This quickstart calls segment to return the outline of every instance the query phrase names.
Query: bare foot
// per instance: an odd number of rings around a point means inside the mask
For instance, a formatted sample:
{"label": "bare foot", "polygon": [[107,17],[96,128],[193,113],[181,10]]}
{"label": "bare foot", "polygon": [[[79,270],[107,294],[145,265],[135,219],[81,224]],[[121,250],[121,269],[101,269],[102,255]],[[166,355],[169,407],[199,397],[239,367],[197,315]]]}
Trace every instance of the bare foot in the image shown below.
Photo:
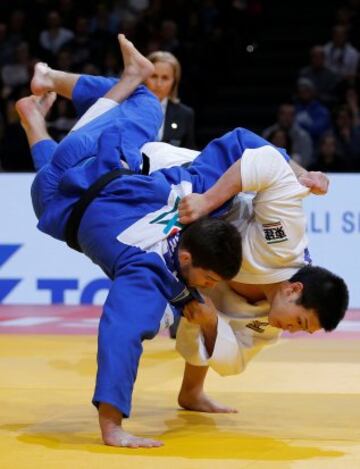
{"label": "bare foot", "polygon": [[134,448],[147,448],[158,447],[163,446],[163,442],[154,440],[147,438],[140,437],[132,435],[126,432],[120,427],[116,428],[111,431],[102,433],[103,439],[105,445],[121,447]]}
{"label": "bare foot", "polygon": [[238,411],[234,408],[229,407],[221,404],[208,397],[203,391],[193,393],[189,392],[181,391],[178,397],[178,402],[181,407],[187,410],[202,412],[213,413],[237,413]]}
{"label": "bare foot", "polygon": [[131,41],[127,40],[124,34],[119,34],[118,38],[122,54],[124,65],[124,70],[122,75],[122,79],[125,76],[138,77],[141,82],[145,80],[153,73],[154,69],[154,65],[145,57],[137,50]]}
{"label": "bare foot", "polygon": [[54,89],[54,84],[52,79],[50,75],[51,69],[46,63],[42,62],[38,62],[35,66],[34,70],[34,74],[30,84],[31,92],[35,95],[40,96]]}
{"label": "bare foot", "polygon": [[124,431],[122,427],[122,423],[123,415],[112,405],[105,403],[100,403],[99,408],[99,422],[102,434],[103,441],[105,445],[121,447],[136,448],[143,447],[147,448],[154,447],[159,447],[163,445],[162,442],[146,438],[134,436]]}
{"label": "bare foot", "polygon": [[21,99],[16,102],[16,109],[20,117],[21,123],[25,129],[30,127],[43,126],[45,117],[48,112],[56,99],[56,93],[52,92],[51,93],[47,93],[41,96],[36,96],[32,95]]}

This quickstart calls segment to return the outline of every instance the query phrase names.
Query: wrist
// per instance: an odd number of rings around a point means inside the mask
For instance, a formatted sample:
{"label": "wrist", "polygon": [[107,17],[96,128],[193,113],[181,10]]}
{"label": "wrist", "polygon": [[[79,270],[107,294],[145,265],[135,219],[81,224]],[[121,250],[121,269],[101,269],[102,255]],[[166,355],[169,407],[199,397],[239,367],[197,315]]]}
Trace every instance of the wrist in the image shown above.
{"label": "wrist", "polygon": [[211,191],[207,191],[209,192],[203,194],[203,215],[207,215],[208,214],[217,208],[218,206],[217,202],[212,195]]}

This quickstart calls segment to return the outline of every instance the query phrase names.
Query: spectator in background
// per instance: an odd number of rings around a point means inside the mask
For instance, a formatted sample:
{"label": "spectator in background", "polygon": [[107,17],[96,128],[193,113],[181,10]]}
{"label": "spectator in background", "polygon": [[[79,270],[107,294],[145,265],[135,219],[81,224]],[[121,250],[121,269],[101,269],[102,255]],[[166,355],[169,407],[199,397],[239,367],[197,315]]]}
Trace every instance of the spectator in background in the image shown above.
{"label": "spectator in background", "polygon": [[179,102],[178,91],[181,74],[181,67],[179,62],[174,55],[168,52],[160,51],[152,52],[147,58],[155,65],[155,72],[144,82],[148,87],[158,98],[161,102],[164,115],[164,120],[158,135],[158,140],[177,146],[186,147],[191,149],[195,149],[194,130],[194,113],[193,109]]}
{"label": "spectator in background", "polygon": [[279,148],[281,148],[285,149],[289,156],[292,156],[292,142],[288,132],[284,130],[279,128],[280,129],[273,130],[266,139],[275,146]]}
{"label": "spectator in background", "polygon": [[90,23],[90,31],[94,33],[95,32],[106,32],[112,34],[117,34],[120,27],[119,18],[109,10],[106,2],[99,2],[96,6],[96,11],[95,15],[91,18]]}
{"label": "spectator in background", "polygon": [[291,138],[288,132],[284,130],[279,128],[279,129],[273,131],[268,137],[268,141],[277,147],[285,149],[287,153],[293,160],[302,165],[302,161],[300,156],[293,151],[293,147]]}
{"label": "spectator in background", "polygon": [[352,81],[356,76],[359,60],[359,53],[348,41],[347,27],[340,25],[336,25],[333,29],[333,36],[331,41],[324,45],[324,49],[326,61],[325,60],[326,66],[339,76],[340,79],[348,81]]}
{"label": "spectator in background", "polygon": [[283,130],[288,136],[291,141],[291,155],[293,155],[298,163],[307,168],[312,163],[313,153],[313,145],[312,140],[308,132],[300,127],[295,121],[295,105],[288,103],[284,103],[279,106],[277,116],[277,121],[272,125],[264,130],[262,136],[268,140],[273,132],[277,130]]}
{"label": "spectator in background", "polygon": [[179,51],[180,44],[179,40],[177,36],[178,30],[177,26],[175,22],[171,20],[164,20],[161,25],[160,34],[160,46],[161,50],[169,52],[175,55],[178,55]]}
{"label": "spectator in background", "polygon": [[27,40],[26,21],[26,16],[24,11],[20,9],[16,9],[16,10],[12,12],[9,20],[8,27],[8,38],[11,44],[15,47]]}
{"label": "spectator in background", "polygon": [[51,137],[58,141],[62,140],[69,132],[75,124],[77,120],[72,107],[69,101],[60,97],[59,97],[54,104],[51,114],[48,121],[48,127]]}
{"label": "spectator in background", "polygon": [[359,99],[359,95],[357,89],[354,87],[348,87],[345,92],[345,104],[348,108],[352,114],[353,126],[355,127],[359,127],[360,125],[360,114]]}
{"label": "spectator in background", "polygon": [[359,35],[360,25],[360,0],[348,0],[348,7],[350,8],[351,14],[351,32],[350,36],[352,44],[357,48],[359,49],[360,47],[360,39]]}
{"label": "spectator in background", "polygon": [[73,0],[56,0],[56,8],[62,20],[62,24],[69,29],[73,30],[75,26],[77,17],[81,15],[80,10],[81,12],[81,7],[84,2]]}
{"label": "spectator in background", "polygon": [[91,61],[94,49],[94,45],[90,33],[89,26],[89,22],[87,18],[83,16],[78,16],[76,19],[74,32],[75,32],[74,38],[67,44],[67,48],[71,51],[73,64],[79,71],[83,65],[89,61]]}
{"label": "spectator in background", "polygon": [[[4,171],[20,172],[29,171],[34,171],[34,168],[31,155],[23,129],[20,123],[18,115],[15,109],[15,99],[11,98],[6,103],[6,131],[0,145],[0,160],[1,166]],[[22,94],[28,93],[26,88]]]}
{"label": "spectator in background", "polygon": [[[358,24],[356,24],[356,17],[357,15],[355,10],[350,5],[351,2],[348,2],[348,4],[343,4],[338,7],[335,14],[335,24],[341,26],[345,27],[346,30],[351,43],[355,46],[355,49],[358,45],[358,39],[359,31],[357,28]],[[358,1],[358,5],[360,5]]]}
{"label": "spectator in background", "polygon": [[94,42],[93,54],[91,61],[94,65],[99,66],[103,60],[103,56],[105,51],[113,47],[114,42],[114,38],[119,31],[122,30],[122,24],[120,24],[119,19],[116,15],[111,12],[105,2],[99,2],[96,6],[95,14],[90,18],[89,25],[89,29],[91,37]]}
{"label": "spectator in background", "polygon": [[341,155],[346,162],[347,168],[351,171],[360,171],[360,128],[356,120],[354,120],[352,111],[350,110],[348,106],[341,106],[336,112],[334,126],[334,134],[336,141],[337,147]]}
{"label": "spectator in background", "polygon": [[69,48],[67,47],[66,47],[60,51],[53,62],[55,67],[64,71],[69,72],[74,71],[73,68],[73,57],[71,52]]}
{"label": "spectator in background", "polygon": [[2,93],[1,94],[3,98],[8,97],[13,91],[17,87],[22,86],[28,84],[31,74],[32,60],[29,52],[29,48],[28,44],[24,42],[25,43],[21,43],[16,47],[14,61],[3,66],[1,70],[1,77],[3,85]]}
{"label": "spectator in background", "polygon": [[4,23],[0,23],[0,67],[7,63],[11,62],[13,54],[14,49],[8,37],[8,32],[7,25]]}
{"label": "spectator in background", "polygon": [[219,21],[220,12],[215,0],[202,0],[200,3],[198,13],[198,20],[201,32],[206,35],[211,34],[217,28]]}
{"label": "spectator in background", "polygon": [[297,94],[295,104],[295,110],[296,114],[295,119],[298,125],[308,132],[312,138],[314,145],[318,142],[319,137],[326,131],[330,129],[331,123],[330,112],[317,98],[317,94],[315,86],[312,81],[306,78],[300,78],[297,83]]}
{"label": "spectator in background", "polygon": [[57,11],[52,10],[47,17],[47,29],[43,30],[40,34],[39,42],[42,48],[53,56],[55,56],[66,43],[70,41],[74,38],[74,33],[66,28],[61,27],[61,19]]}
{"label": "spectator in background", "polygon": [[102,66],[103,76],[111,77],[115,76],[119,76],[120,72],[120,68],[118,59],[118,55],[114,51],[110,49],[105,52]]}
{"label": "spectator in background", "polygon": [[319,45],[311,47],[310,54],[310,61],[309,65],[301,69],[299,73],[299,78],[306,78],[310,80],[314,83],[318,94],[318,98],[326,105],[332,105],[336,100],[336,86],[339,80],[337,75],[325,66],[325,55],[324,48]]}
{"label": "spectator in background", "polygon": [[315,154],[315,162],[307,169],[311,171],[332,172],[340,172],[348,170],[343,159],[337,149],[337,145],[335,136],[330,133],[325,133],[320,139],[317,152]]}
{"label": "spectator in background", "polygon": [[79,72],[82,74],[94,75],[98,75],[100,74],[100,70],[98,66],[94,64],[89,62],[83,66],[81,71]]}

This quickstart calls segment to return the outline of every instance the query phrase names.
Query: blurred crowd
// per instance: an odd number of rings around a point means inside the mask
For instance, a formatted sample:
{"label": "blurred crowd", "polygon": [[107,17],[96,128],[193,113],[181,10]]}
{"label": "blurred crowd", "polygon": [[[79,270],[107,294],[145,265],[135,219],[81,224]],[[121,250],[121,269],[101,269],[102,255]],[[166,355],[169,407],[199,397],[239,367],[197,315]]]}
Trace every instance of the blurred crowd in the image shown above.
{"label": "blurred crowd", "polygon": [[[0,90],[1,97],[0,118],[0,163],[3,171],[32,171],[33,167],[28,147],[14,107],[16,100],[30,93],[29,86],[35,62],[46,61],[51,67],[70,72],[119,76],[122,65],[116,37],[118,32],[124,32],[146,56],[161,51],[170,53],[178,59],[182,68],[179,97],[188,99],[197,112],[195,94],[201,93],[201,89],[193,89],[194,78],[203,70],[209,71],[216,63],[220,53],[229,61],[243,35],[251,31],[254,35],[261,24],[264,8],[261,0],[121,0],[106,1],[80,0],[50,0],[14,1],[3,0],[0,5]],[[279,104],[276,120],[263,131],[263,135],[275,145],[286,148],[292,157],[309,169],[327,171],[360,171],[359,57],[360,43],[360,0],[344,0],[338,4],[332,32],[329,30],[329,40],[323,44],[314,44],[309,53],[309,63],[299,70],[294,93],[287,101]],[[60,140],[71,128],[76,120],[72,107],[66,100],[58,98],[48,120],[49,131],[53,138]],[[169,139],[170,143],[194,146],[193,129],[189,129],[191,140]],[[184,106],[183,111],[194,126],[192,110]],[[177,123],[170,121],[169,125],[176,129]],[[161,131],[160,138],[167,132]]]}
{"label": "blurred crowd", "polygon": [[337,7],[331,39],[324,44],[314,44],[309,51],[309,63],[299,70],[293,100],[279,105],[276,122],[263,131],[263,136],[278,146],[285,147],[291,156],[308,169],[330,172],[360,172],[360,104],[359,100],[360,30],[360,0],[347,0]]}

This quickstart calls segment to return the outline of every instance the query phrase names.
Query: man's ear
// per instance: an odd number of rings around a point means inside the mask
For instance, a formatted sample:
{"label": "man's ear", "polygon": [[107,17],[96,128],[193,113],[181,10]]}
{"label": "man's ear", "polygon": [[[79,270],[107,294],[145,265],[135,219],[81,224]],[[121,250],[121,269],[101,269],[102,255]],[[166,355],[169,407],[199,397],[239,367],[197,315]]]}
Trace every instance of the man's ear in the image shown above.
{"label": "man's ear", "polygon": [[289,289],[290,293],[292,293],[301,294],[303,290],[303,283],[302,283],[298,281],[296,282],[290,282],[289,285]]}
{"label": "man's ear", "polygon": [[179,249],[178,256],[178,260],[179,258],[180,265],[187,265],[191,264],[192,260],[192,257],[190,252],[185,249]]}

